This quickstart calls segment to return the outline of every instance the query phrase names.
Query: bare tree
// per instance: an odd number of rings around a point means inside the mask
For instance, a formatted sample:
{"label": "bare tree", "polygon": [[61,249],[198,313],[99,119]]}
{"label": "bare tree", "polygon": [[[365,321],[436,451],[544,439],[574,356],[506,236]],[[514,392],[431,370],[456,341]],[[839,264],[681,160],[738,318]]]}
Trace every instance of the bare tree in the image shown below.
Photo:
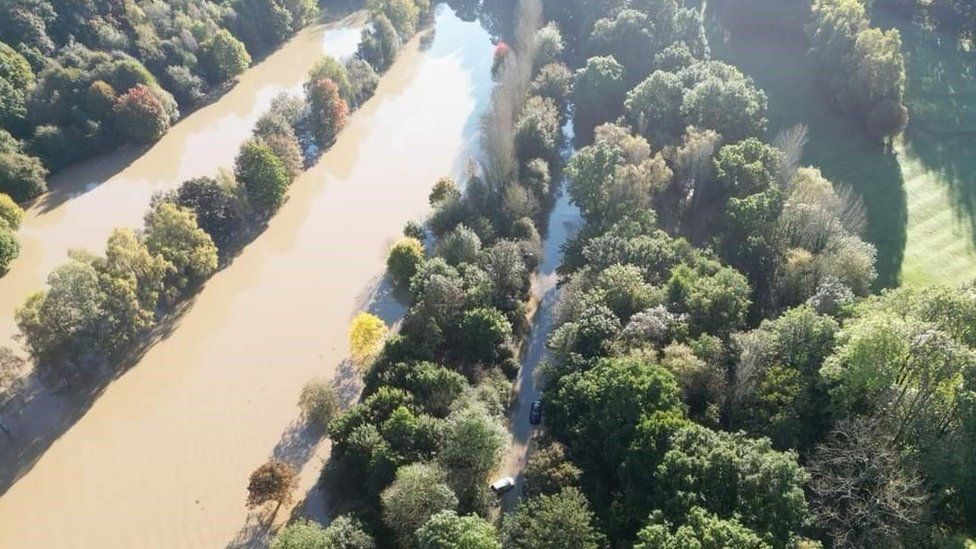
{"label": "bare tree", "polygon": [[836,548],[886,547],[899,548],[911,544],[911,536],[919,530],[924,518],[925,497],[922,482],[892,443],[892,436],[875,420],[858,419],[842,421],[817,450],[808,468],[811,475],[812,500],[818,524],[830,535]]}
{"label": "bare tree", "polygon": [[782,159],[779,170],[778,177],[784,188],[788,188],[802,159],[803,150],[808,141],[808,127],[801,123],[781,131],[774,140],[773,144],[782,154]]}
{"label": "bare tree", "polygon": [[281,506],[290,502],[292,498],[292,493],[297,486],[297,473],[291,465],[279,460],[272,459],[261,466],[251,474],[249,481],[247,506],[252,507],[259,506],[269,501],[275,501],[277,504],[271,516],[271,522]]}

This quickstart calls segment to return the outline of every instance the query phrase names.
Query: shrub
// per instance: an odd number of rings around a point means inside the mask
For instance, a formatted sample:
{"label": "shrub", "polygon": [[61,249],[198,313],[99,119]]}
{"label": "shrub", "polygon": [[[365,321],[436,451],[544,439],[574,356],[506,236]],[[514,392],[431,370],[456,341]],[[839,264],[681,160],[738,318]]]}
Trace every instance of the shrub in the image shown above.
{"label": "shrub", "polygon": [[327,380],[314,380],[307,383],[302,390],[299,401],[299,405],[306,420],[319,427],[325,428],[339,409],[339,400],[335,390]]}
{"label": "shrub", "polygon": [[14,202],[12,198],[5,194],[0,193],[0,222],[5,222],[13,231],[19,228],[25,212]]}

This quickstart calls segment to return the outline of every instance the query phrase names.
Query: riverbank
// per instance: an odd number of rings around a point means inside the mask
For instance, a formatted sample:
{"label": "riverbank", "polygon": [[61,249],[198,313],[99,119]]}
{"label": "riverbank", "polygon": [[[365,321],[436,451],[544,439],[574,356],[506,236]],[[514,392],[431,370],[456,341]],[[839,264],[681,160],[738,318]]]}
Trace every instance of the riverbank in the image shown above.
{"label": "riverbank", "polygon": [[[429,187],[440,175],[453,171],[472,137],[466,130],[487,99],[491,58],[490,40],[477,24],[462,23],[448,9],[438,11],[435,38],[425,52],[414,39],[382,80],[376,95],[354,116],[333,149],[293,184],[290,199],[266,229],[230,266],[213,277],[171,331],[129,371],[111,386],[89,411],[42,456],[33,469],[0,499],[0,521],[14,526],[0,531],[0,546],[127,546],[151,544],[162,546],[219,546],[245,533],[249,515],[245,508],[247,474],[271,455],[315,468],[314,447],[305,443],[297,426],[297,395],[308,378],[332,375],[347,354],[346,325],[353,314],[364,307],[392,319],[399,313],[382,288],[386,248],[407,221],[425,212]],[[58,516],[58,530],[37,527]]]}

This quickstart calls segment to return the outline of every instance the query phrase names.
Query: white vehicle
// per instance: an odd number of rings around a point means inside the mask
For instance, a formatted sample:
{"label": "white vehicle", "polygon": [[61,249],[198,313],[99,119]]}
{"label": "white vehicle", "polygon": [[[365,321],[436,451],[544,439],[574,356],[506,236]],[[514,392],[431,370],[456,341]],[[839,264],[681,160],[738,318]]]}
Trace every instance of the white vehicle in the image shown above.
{"label": "white vehicle", "polygon": [[509,491],[515,487],[515,480],[511,477],[504,477],[497,480],[490,485],[490,489],[497,495],[501,495]]}

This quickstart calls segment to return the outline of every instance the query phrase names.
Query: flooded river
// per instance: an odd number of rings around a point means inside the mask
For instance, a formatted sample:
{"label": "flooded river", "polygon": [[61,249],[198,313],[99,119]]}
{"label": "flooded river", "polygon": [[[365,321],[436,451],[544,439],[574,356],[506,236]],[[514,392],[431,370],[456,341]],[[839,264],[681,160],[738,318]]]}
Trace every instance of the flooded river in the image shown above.
{"label": "flooded river", "polygon": [[272,99],[283,91],[299,91],[309,69],[323,52],[340,58],[351,55],[357,47],[364,14],[354,14],[335,24],[310,26],[241,76],[238,83],[217,101],[194,112],[178,123],[148,151],[124,150],[81,163],[58,174],[50,182],[51,191],[29,209],[18,235],[21,245],[21,254],[0,279],[0,345],[8,345],[16,331],[14,313],[28,295],[42,288],[49,272],[66,260],[68,249],[84,249],[101,252],[112,229],[126,226],[139,227],[154,192],[175,188],[185,179],[215,174],[219,167],[230,167],[241,143],[249,136],[255,122],[269,107]]}
{"label": "flooded river", "polygon": [[[230,266],[214,276],[172,328],[131,370],[110,385],[79,420],[70,426],[0,499],[0,547],[212,547],[248,543],[247,475],[272,455],[304,468],[305,489],[314,477],[323,449],[311,447],[298,422],[297,396],[304,382],[316,376],[333,376],[347,352],[347,324],[355,312],[366,307],[392,318],[401,311],[384,297],[382,281],[386,250],[405,222],[426,212],[428,189],[437,178],[458,169],[471,146],[490,90],[491,42],[478,23],[464,23],[443,5],[437,11],[434,40],[422,51],[417,40],[408,45],[369,103],[356,113],[333,149],[293,184],[288,201],[263,233]],[[107,227],[137,222],[146,204],[141,191],[132,191],[133,198],[91,208],[114,219],[96,219]],[[154,161],[175,180],[194,174],[177,159],[203,156],[199,150],[186,150],[186,135]],[[276,64],[306,65],[321,42],[309,33],[298,37],[294,58],[278,57]],[[293,67],[266,70],[294,70],[297,83],[305,69]],[[80,244],[100,245],[101,236]],[[53,262],[42,253],[38,263]],[[261,95],[256,81],[251,96]]]}

